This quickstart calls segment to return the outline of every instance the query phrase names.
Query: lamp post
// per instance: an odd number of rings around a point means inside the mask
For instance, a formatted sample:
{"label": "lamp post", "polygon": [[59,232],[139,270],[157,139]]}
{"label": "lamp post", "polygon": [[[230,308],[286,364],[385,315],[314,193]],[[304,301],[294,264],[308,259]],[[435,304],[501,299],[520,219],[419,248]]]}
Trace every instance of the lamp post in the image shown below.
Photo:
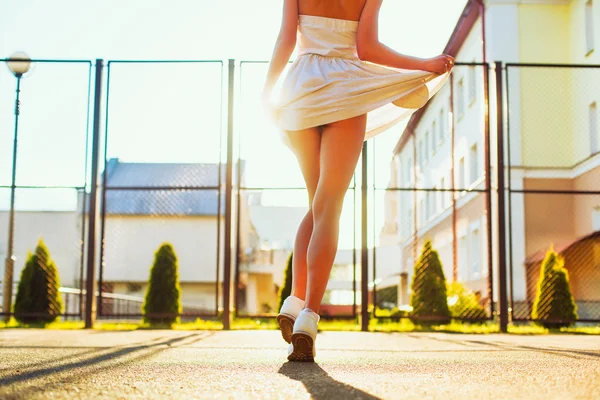
{"label": "lamp post", "polygon": [[25,53],[19,52],[10,56],[7,63],[8,67],[17,79],[15,107],[15,122],[13,144],[12,174],[10,198],[9,219],[8,246],[5,264],[3,308],[5,315],[5,321],[9,322],[12,303],[13,276],[15,257],[13,253],[14,231],[14,211],[16,180],[17,152],[18,134],[18,125],[20,110],[20,85],[22,76],[28,72],[31,66],[31,60]]}

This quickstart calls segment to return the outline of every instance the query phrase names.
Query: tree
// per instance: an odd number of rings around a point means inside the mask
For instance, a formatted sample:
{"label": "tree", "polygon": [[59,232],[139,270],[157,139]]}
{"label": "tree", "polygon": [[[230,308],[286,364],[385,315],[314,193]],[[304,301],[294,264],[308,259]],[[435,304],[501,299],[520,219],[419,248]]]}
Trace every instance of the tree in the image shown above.
{"label": "tree", "polygon": [[451,318],[447,302],[446,283],[441,263],[437,252],[432,247],[431,241],[427,240],[424,245],[419,261],[415,264],[413,277],[411,285],[412,292],[411,297],[411,305],[413,310],[411,314],[411,319],[421,323],[432,324],[449,322]]}
{"label": "tree", "polygon": [[279,292],[279,299],[278,312],[282,306],[285,299],[291,295],[293,271],[292,267],[293,259],[293,252],[291,252],[288,258],[286,266],[284,273],[284,282]]}
{"label": "tree", "polygon": [[155,254],[154,262],[151,268],[149,282],[145,296],[145,300],[142,308],[144,316],[144,321],[148,322],[152,325],[171,325],[177,321],[182,310],[181,299],[181,290],[179,281],[178,266],[178,261],[172,245],[164,242]]}
{"label": "tree", "polygon": [[547,252],[541,266],[540,275],[537,288],[537,292],[532,311],[532,319],[538,321],[547,328],[557,328],[570,326],[577,320],[577,307],[571,292],[567,269],[564,268],[564,259],[551,247]]}
{"label": "tree", "polygon": [[38,323],[42,323],[46,324],[55,321],[63,311],[62,299],[59,291],[60,285],[60,281],[57,269],[54,263],[51,259],[47,248],[42,239],[40,239],[34,253],[29,253],[27,259],[24,269],[22,270],[17,292],[14,308],[15,319],[19,322],[25,324]]}

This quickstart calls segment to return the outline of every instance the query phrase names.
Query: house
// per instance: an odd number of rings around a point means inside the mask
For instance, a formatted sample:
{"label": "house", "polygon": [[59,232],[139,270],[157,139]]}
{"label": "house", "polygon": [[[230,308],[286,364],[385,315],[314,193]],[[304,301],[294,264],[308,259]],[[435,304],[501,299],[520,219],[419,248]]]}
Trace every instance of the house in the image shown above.
{"label": "house", "polygon": [[[568,271],[572,295],[577,302],[579,319],[597,319],[600,305],[600,229],[583,237],[578,238],[570,242],[552,246],[556,252],[564,258],[565,266]],[[527,297],[527,304],[532,305],[535,299],[540,275],[541,265],[546,254],[546,250],[540,250],[527,258],[525,262]]]}
{"label": "house", "polygon": [[[488,212],[485,192],[476,192],[485,189],[485,164],[490,161],[492,179],[496,171],[495,148],[495,114],[490,113],[491,139],[489,161],[486,156],[484,72],[482,66],[455,67],[450,83],[411,118],[394,151],[389,188],[419,188],[428,190],[388,191],[385,200],[385,223],[380,239],[382,244],[400,249],[400,260],[381,260],[377,262],[397,263],[401,273],[409,274],[426,238],[431,239],[442,261],[446,278],[459,281],[482,297],[482,301],[489,301],[489,273],[497,274],[497,265],[489,263],[490,251],[497,253],[497,239],[490,240],[487,229],[490,222],[496,227],[495,214]],[[597,105],[600,100],[600,69],[522,67],[510,66],[506,69],[508,112],[508,141],[505,147],[506,165],[510,164],[510,189],[518,191],[552,190],[579,191],[600,191],[600,143]],[[554,63],[569,64],[600,64],[600,2],[589,0],[539,1],[495,0],[481,1],[469,0],[444,51],[455,56],[458,62]],[[510,214],[509,264],[512,268],[511,292],[514,302],[513,317],[527,318],[530,310],[525,304],[530,298],[531,265],[538,261],[532,256],[554,244],[568,243],[584,238],[600,229],[600,195],[540,194],[516,192],[505,198]],[[590,276],[571,273],[572,284]],[[398,289],[404,299],[409,289],[406,284]],[[496,101],[492,91],[490,101]]]}
{"label": "house", "polygon": [[[114,158],[108,161],[105,178],[106,182],[101,267],[101,281],[104,292],[126,295],[143,298],[156,250],[164,243],[172,243],[178,259],[179,274],[184,312],[212,314],[222,306],[223,280],[223,247],[225,200],[224,194],[219,195],[218,187],[225,181],[225,165],[202,163],[127,163]],[[240,238],[244,248],[253,241],[248,221],[243,219],[240,223]],[[244,209],[246,204],[243,198],[239,208]],[[108,314],[116,310],[102,310]]]}

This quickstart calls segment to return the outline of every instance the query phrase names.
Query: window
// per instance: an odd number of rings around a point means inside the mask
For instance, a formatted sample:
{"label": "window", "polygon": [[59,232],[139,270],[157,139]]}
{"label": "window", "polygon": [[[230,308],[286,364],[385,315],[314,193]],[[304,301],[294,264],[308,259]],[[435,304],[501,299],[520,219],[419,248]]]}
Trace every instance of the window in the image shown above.
{"label": "window", "polygon": [[434,120],[432,124],[432,147],[434,150],[435,152],[436,147],[439,142],[439,135],[437,129],[437,124],[435,120]]}
{"label": "window", "polygon": [[431,206],[431,192],[427,191],[425,195],[426,197],[426,203],[425,201],[426,209],[426,219],[424,220],[428,221],[430,218],[432,213]]}
{"label": "window", "polygon": [[419,139],[417,153],[418,151],[417,157],[417,161],[419,168],[422,168],[423,166],[423,155],[424,151],[423,146],[423,141]]}
{"label": "window", "polygon": [[596,207],[595,207],[592,212],[592,220],[593,230],[596,231],[600,231],[600,206]]}
{"label": "window", "polygon": [[440,190],[441,188],[440,195],[440,205],[442,210],[445,210],[446,206],[446,192],[444,191],[446,188],[446,183],[445,178],[444,176],[441,180],[440,185]]}
{"label": "window", "polygon": [[441,144],[444,140],[445,134],[446,134],[445,129],[445,115],[444,110],[442,107],[439,118],[439,140]]}
{"label": "window", "polygon": [[429,159],[430,152],[431,152],[434,150],[430,148],[429,136],[429,132],[428,130],[425,134],[425,146],[424,153],[425,163],[427,163]]}
{"label": "window", "polygon": [[460,79],[458,86],[457,95],[457,114],[460,119],[464,114],[465,107],[464,84],[464,79]]}
{"label": "window", "polygon": [[422,225],[425,223],[426,219],[425,199],[423,196],[420,201],[419,206],[420,212],[419,210],[420,220],[420,225]]}
{"label": "window", "polygon": [[458,189],[465,189],[466,186],[465,181],[465,160],[463,156],[459,161],[458,174]]}
{"label": "window", "polygon": [[412,159],[410,158],[409,157],[406,164],[405,173],[405,185],[409,187],[412,182],[412,172],[411,174],[412,168]]}
{"label": "window", "polygon": [[468,236],[464,235],[459,237],[458,254],[457,267],[458,265],[458,280],[462,282],[468,281],[468,258],[467,237]]}
{"label": "window", "polygon": [[479,178],[479,169],[478,150],[476,142],[471,148],[470,153],[470,165],[471,169],[470,174],[470,182],[473,183]]}
{"label": "window", "polygon": [[597,115],[598,115],[596,101],[590,105],[589,110],[589,121],[590,143],[590,148],[591,154],[597,154],[600,150],[598,126],[598,122]]}
{"label": "window", "polygon": [[414,217],[412,208],[408,208],[410,209],[407,209],[407,223],[403,224],[402,225],[405,237],[410,235],[410,234],[413,229],[414,221]]}
{"label": "window", "polygon": [[[452,201],[453,193],[453,192],[449,190],[445,192],[444,193],[444,201],[445,207],[449,207],[450,206]],[[444,189],[451,189],[450,187],[452,183],[451,177],[447,175],[447,180],[446,180],[444,185]]]}
{"label": "window", "polygon": [[593,0],[589,0],[586,2],[585,13],[585,18],[586,40],[586,54],[590,54],[594,49],[594,25],[593,4]]}
{"label": "window", "polygon": [[481,257],[481,244],[479,234],[479,230],[475,228],[472,232],[471,239],[470,259],[471,265],[471,276],[470,276],[472,280],[479,279],[480,277],[481,265],[480,267]]}
{"label": "window", "polygon": [[[476,98],[477,90],[477,83],[476,68],[475,66],[471,66],[470,68],[469,66],[469,102],[470,104],[474,102]],[[472,61],[475,62],[475,60]]]}
{"label": "window", "polygon": [[434,186],[433,190],[435,191],[431,193],[431,203],[432,201],[431,214],[432,216],[436,214],[437,214],[438,208],[438,203],[437,199],[439,195],[438,188],[437,186]]}

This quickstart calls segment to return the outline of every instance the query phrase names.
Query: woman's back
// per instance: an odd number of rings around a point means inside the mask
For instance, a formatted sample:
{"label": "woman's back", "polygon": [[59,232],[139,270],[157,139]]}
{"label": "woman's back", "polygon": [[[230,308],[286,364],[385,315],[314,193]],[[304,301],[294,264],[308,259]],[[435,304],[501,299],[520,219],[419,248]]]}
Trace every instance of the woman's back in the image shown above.
{"label": "woman's back", "polygon": [[367,0],[298,0],[298,9],[300,15],[308,15],[325,17],[339,19],[358,21],[360,18],[362,11]]}

